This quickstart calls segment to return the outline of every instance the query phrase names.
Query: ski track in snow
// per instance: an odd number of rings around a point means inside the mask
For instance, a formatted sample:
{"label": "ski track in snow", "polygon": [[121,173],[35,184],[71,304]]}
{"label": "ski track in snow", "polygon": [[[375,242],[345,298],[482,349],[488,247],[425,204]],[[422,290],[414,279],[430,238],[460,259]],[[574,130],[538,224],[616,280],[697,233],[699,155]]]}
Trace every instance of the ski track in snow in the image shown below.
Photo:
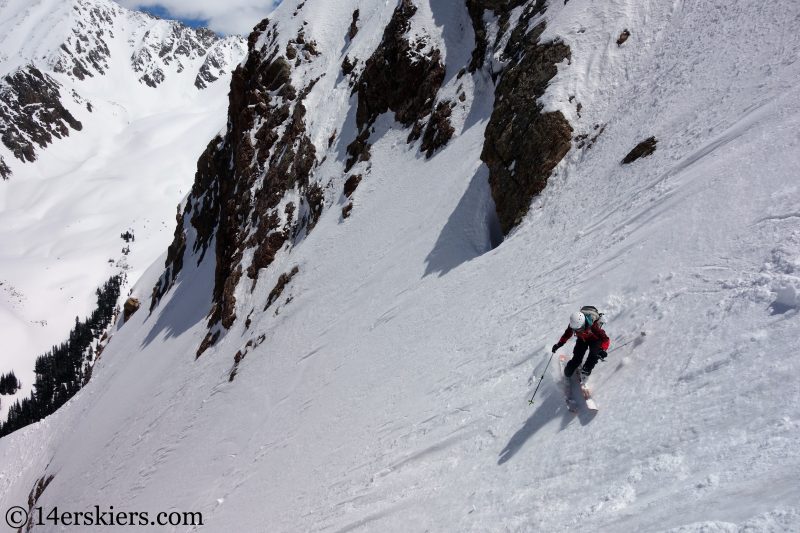
{"label": "ski track in snow", "polygon": [[[237,293],[240,317],[262,306],[280,274],[299,264],[300,271],[281,298],[279,313],[257,314],[246,332],[241,320],[196,362],[193,354],[203,337],[214,263],[187,261],[178,284],[150,316],[140,311],[115,334],[87,387],[55,415],[0,441],[0,508],[23,504],[36,479],[48,472],[55,476],[38,504],[72,509],[102,503],[132,510],[202,511],[207,531],[765,531],[800,530],[800,467],[796,339],[800,324],[800,231],[795,218],[800,199],[795,170],[800,166],[800,41],[794,29],[800,17],[796,3],[616,1],[608,4],[577,0],[549,6],[547,37],[561,36],[573,50],[571,64],[563,63],[543,102],[564,112],[579,135],[606,126],[592,149],[573,147],[526,218],[499,247],[491,250],[488,187],[479,156],[491,101],[491,84],[479,74],[463,81],[469,96],[453,113],[457,136],[429,162],[405,143],[407,134],[385,116],[377,123],[370,170],[355,193],[352,217],[342,221],[337,199],[307,239],[263,272],[254,293]],[[331,175],[342,174],[334,155],[354,136],[348,85],[337,76],[342,54],[370,55],[394,5],[347,0],[322,10],[309,0],[306,31],[332,56],[307,105],[328,101],[319,115],[309,112],[311,138],[327,139],[334,128],[342,132],[326,163]],[[590,380],[601,410],[593,417],[568,413],[556,365],[551,364],[532,409],[526,402],[571,311],[588,302],[607,312],[612,348],[632,340],[599,364]],[[454,34],[435,34],[436,20],[465,20],[465,7],[421,10],[413,24],[446,43]],[[626,167],[618,163],[632,147],[652,134],[659,139],[657,152]],[[296,35],[295,2],[286,1],[275,13],[284,39]],[[138,281],[133,293],[146,300],[162,268],[157,262]],[[235,381],[228,382],[235,352],[262,334],[265,339],[242,360]],[[354,42],[340,47],[356,5],[364,23]],[[614,41],[625,27],[632,35],[621,48]],[[570,96],[583,105],[580,118]]]}

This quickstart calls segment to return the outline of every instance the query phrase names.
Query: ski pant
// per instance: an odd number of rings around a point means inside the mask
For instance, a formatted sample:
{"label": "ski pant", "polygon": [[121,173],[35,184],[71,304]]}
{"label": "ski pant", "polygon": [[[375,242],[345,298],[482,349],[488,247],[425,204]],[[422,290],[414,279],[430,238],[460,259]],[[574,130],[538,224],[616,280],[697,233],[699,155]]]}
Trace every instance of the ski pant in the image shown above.
{"label": "ski pant", "polygon": [[599,360],[598,353],[601,348],[602,341],[598,340],[587,343],[581,339],[577,339],[573,352],[573,357],[567,364],[565,368],[565,374],[570,377],[580,365],[588,348],[589,354],[583,367],[588,375],[592,370]]}

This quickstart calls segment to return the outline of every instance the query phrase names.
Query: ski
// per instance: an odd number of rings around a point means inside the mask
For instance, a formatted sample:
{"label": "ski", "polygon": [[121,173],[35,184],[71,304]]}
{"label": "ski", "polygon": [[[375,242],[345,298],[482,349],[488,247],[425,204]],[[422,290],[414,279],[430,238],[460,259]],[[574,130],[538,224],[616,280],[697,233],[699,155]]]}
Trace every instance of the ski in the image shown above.
{"label": "ski", "polygon": [[566,364],[568,360],[567,356],[562,353],[559,357],[560,374],[568,410],[573,413],[577,413],[578,409],[578,405],[572,393],[572,384],[570,379],[566,377],[564,373]]}
{"label": "ski", "polygon": [[591,411],[598,412],[598,407],[594,399],[592,398],[590,389],[589,389],[584,381],[583,381],[580,369],[576,369],[575,373],[573,375],[577,376],[577,380],[583,397],[587,408]]}
{"label": "ski", "polygon": [[581,377],[580,369],[576,369],[571,378],[567,378],[564,374],[565,367],[569,359],[566,355],[562,354],[559,357],[559,362],[561,377],[564,384],[564,389],[565,397],[568,409],[573,413],[577,413],[579,405],[576,396],[576,388],[580,390],[581,396],[587,409],[593,412],[597,412],[598,408],[597,404],[593,398],[590,390],[583,381]]}

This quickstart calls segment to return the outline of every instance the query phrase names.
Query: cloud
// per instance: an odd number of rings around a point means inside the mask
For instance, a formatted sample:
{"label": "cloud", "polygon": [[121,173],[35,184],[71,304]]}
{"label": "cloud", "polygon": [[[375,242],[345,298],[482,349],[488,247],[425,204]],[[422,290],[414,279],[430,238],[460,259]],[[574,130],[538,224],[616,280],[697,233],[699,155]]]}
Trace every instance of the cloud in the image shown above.
{"label": "cloud", "polygon": [[163,8],[166,12],[165,17],[180,19],[202,20],[206,21],[209,28],[222,34],[236,34],[247,35],[257,23],[269,15],[280,0],[227,0],[223,2],[216,0],[118,0],[119,4],[132,9],[143,8]]}

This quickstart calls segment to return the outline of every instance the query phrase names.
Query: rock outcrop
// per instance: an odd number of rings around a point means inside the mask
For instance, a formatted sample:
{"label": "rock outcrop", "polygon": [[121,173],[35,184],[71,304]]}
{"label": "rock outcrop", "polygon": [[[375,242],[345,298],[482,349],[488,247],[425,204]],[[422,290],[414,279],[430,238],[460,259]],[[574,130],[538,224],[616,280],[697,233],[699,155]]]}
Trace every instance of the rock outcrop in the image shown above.
{"label": "rock outcrop", "polygon": [[[498,30],[494,46],[496,47],[501,37],[507,32],[511,11],[525,3],[529,0],[466,0],[467,8],[472,21],[476,45],[468,68],[470,72],[474,72],[484,64],[486,54],[489,48],[488,34],[484,19],[484,11],[491,11],[498,19]],[[539,4],[544,2],[536,1],[537,9]]]}
{"label": "rock outcrop", "polygon": [[455,131],[450,121],[452,111],[453,103],[449,101],[440,101],[433,112],[422,137],[421,151],[429,158],[440,148],[446,145],[452,137]]}
{"label": "rock outcrop", "polygon": [[[197,352],[198,357],[237,321],[237,291],[255,290],[260,272],[314,228],[323,208],[325,194],[313,172],[317,165],[317,150],[307,133],[305,99],[318,80],[310,78],[304,63],[312,64],[319,52],[302,30],[290,40],[278,39],[277,27],[265,19],[249,37],[247,61],[235,71],[231,84],[228,128],[224,135],[213,140],[199,160],[194,185],[178,222],[178,228],[168,254],[165,271],[152,293],[151,310],[172,285],[189,253],[201,263],[212,246],[216,261],[212,305],[208,315],[208,332]],[[550,172],[570,147],[572,129],[560,113],[544,113],[537,101],[556,72],[556,64],[569,56],[569,48],[560,43],[539,43],[545,25],[542,21],[529,32],[529,23],[545,9],[542,1],[530,2],[513,30],[508,30],[510,10],[525,2],[474,2],[470,10],[495,8],[508,33],[503,55],[506,66],[497,87],[497,103],[487,130],[482,159],[489,165],[492,190],[504,230],[508,232],[526,211],[532,197],[542,189]],[[400,0],[374,52],[361,64],[347,60],[357,96],[355,119],[357,134],[347,147],[346,172],[370,157],[370,139],[378,116],[391,112],[398,123],[409,129],[408,142],[420,141],[420,149],[429,158],[455,134],[450,119],[455,102],[437,99],[446,74],[442,54],[431,37],[411,24],[418,7],[410,0]],[[344,185],[344,198],[350,198],[362,177],[361,173],[350,176]],[[349,217],[354,206],[351,201],[342,208],[342,218]],[[295,87],[294,82],[304,79],[305,86]],[[330,136],[329,148],[337,136]]]}
{"label": "rock outcrop", "polygon": [[653,135],[638,144],[624,158],[621,163],[624,164],[629,164],[643,157],[646,157],[655,152],[658,141]]}
{"label": "rock outcrop", "polygon": [[0,179],[6,180],[10,177],[11,173],[10,169],[7,165],[1,155],[0,158]]}
{"label": "rock outcrop", "polygon": [[[36,161],[36,147],[43,148],[53,142],[54,138],[62,138],[68,136],[71,130],[81,130],[83,126],[63,105],[61,99],[61,85],[50,76],[42,72],[36,67],[30,65],[5,76],[0,83],[0,139],[16,158],[26,162]],[[0,168],[0,173],[6,178],[10,171],[4,173]],[[0,167],[8,168],[3,163]]]}
{"label": "rock outcrop", "polygon": [[352,196],[356,190],[362,179],[362,175],[358,174],[350,175],[345,182],[343,190],[343,194],[348,198]]}
{"label": "rock outcrop", "polygon": [[[228,127],[225,136],[214,139],[200,158],[194,184],[182,214],[168,256],[165,272],[154,289],[151,310],[172,284],[183,266],[183,257],[190,245],[201,262],[213,241],[216,261],[212,306],[208,316],[209,333],[198,351],[198,357],[220,337],[220,328],[229,329],[236,319],[236,290],[244,274],[252,280],[251,291],[255,286],[261,269],[268,267],[280,250],[313,229],[322,210],[323,195],[320,186],[310,179],[316,163],[316,149],[306,133],[304,100],[317,80],[313,80],[298,90],[291,83],[292,66],[277,43],[277,30],[266,20],[257,26],[248,41],[249,53],[247,61],[234,72],[231,84]],[[314,56],[310,53],[296,58],[302,62]],[[299,205],[290,199],[299,197]],[[194,234],[191,244],[187,236]]]}
{"label": "rock outcrop", "polygon": [[123,308],[123,319],[127,322],[130,317],[138,311],[141,306],[140,302],[137,298],[129,297],[125,302]]}
{"label": "rock outcrop", "polygon": [[270,293],[264,310],[266,311],[270,306],[280,298],[285,288],[290,282],[295,275],[299,273],[299,267],[295,266],[287,273],[281,274],[275,286]]}
{"label": "rock outcrop", "polygon": [[[519,223],[528,211],[531,200],[543,190],[551,173],[571,147],[572,128],[560,111],[545,112],[538,100],[544,93],[550,81],[557,73],[557,64],[570,57],[570,48],[560,41],[541,43],[540,38],[545,28],[545,21],[541,20],[529,30],[529,25],[546,10],[544,0],[529,1],[500,56],[507,64],[496,87],[495,106],[485,133],[485,142],[481,157],[490,170],[489,180],[501,228],[506,235]],[[499,17],[501,36],[508,26],[510,10],[524,3],[519,1],[467,0],[476,30],[476,51],[472,59],[479,62],[485,57],[485,30],[482,26],[483,10],[490,9]]]}
{"label": "rock outcrop", "polygon": [[359,29],[358,24],[360,14],[360,10],[356,9],[352,15],[352,20],[347,35],[348,39],[351,40],[357,35]]}
{"label": "rock outcrop", "polygon": [[[409,32],[411,19],[418,9],[411,0],[401,0],[384,32],[380,45],[366,62],[354,90],[358,95],[356,121],[359,134],[346,150],[349,156],[346,166],[348,172],[358,161],[367,161],[370,157],[369,135],[371,127],[379,115],[391,111],[397,121],[407,128],[413,126],[408,142],[412,142],[420,138],[426,126],[426,119],[433,114],[436,104],[436,96],[444,80],[445,72],[441,52],[425,37],[412,37]],[[449,126],[449,116],[440,115],[431,119],[427,126],[431,140],[426,146],[430,156],[435,148],[444,144],[452,133],[442,122]]]}

